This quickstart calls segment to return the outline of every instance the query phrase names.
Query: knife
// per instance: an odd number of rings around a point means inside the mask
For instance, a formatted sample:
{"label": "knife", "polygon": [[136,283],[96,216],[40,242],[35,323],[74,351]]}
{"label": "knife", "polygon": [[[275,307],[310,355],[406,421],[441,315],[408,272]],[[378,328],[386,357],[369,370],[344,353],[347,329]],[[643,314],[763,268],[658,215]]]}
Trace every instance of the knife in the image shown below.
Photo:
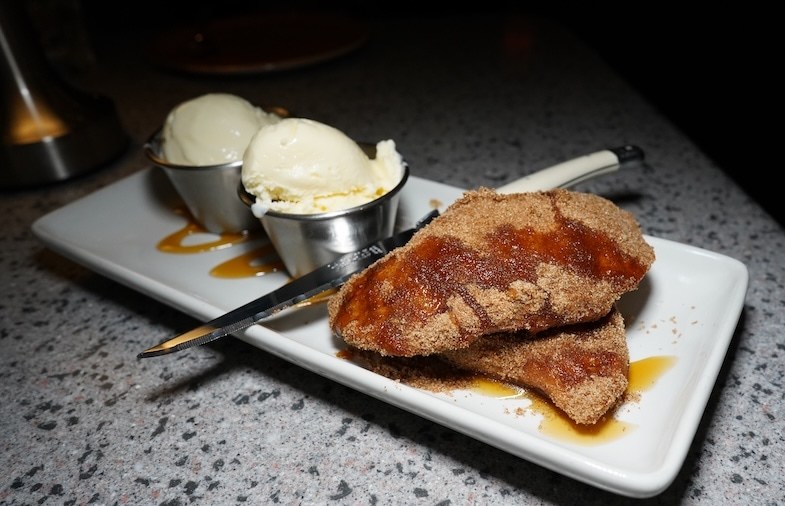
{"label": "knife", "polygon": [[618,147],[606,149],[571,159],[538,171],[497,188],[496,192],[506,194],[520,192],[529,192],[569,187],[589,179],[618,170],[623,166],[639,162],[644,159],[644,153],[642,149],[633,145],[626,145]]}
{"label": "knife", "polygon": [[145,358],[163,355],[208,343],[244,329],[280,311],[344,283],[351,275],[364,269],[394,249],[407,243],[416,231],[424,226],[440,214],[437,210],[433,210],[420,220],[414,227],[382,240],[373,243],[357,251],[344,254],[335,260],[304,275],[261,297],[191,330],[167,340],[140,353],[137,358]]}
{"label": "knife", "polygon": [[[140,353],[137,358],[145,358],[163,355],[205,344],[247,328],[263,319],[316,295],[341,285],[354,274],[364,269],[392,250],[407,243],[414,233],[438,216],[438,211],[434,210],[424,217],[412,228],[343,256],[261,297],[191,330],[167,340]],[[607,149],[579,157],[536,172],[498,188],[498,193],[510,193],[542,190],[573,185],[591,178],[617,170],[623,166],[640,161],[644,158],[643,151],[638,146],[627,145],[619,147]]]}

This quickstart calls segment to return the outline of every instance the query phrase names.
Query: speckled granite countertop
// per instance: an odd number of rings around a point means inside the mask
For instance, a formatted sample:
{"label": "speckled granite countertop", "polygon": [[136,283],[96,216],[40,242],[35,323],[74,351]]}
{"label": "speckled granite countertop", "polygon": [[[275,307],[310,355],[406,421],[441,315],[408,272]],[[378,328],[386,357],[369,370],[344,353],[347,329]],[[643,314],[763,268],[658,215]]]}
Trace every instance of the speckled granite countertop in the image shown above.
{"label": "speckled granite countertop", "polygon": [[785,233],[685,136],[578,41],[557,26],[535,19],[462,21],[395,21],[371,24],[372,36],[362,49],[329,63],[278,74],[234,77],[178,75],[150,67],[132,38],[98,47],[96,68],[84,76],[85,83],[114,100],[133,144],[123,158],[82,178],[38,189],[2,192],[0,270],[2,292],[0,334],[0,504],[497,504],[618,504],[629,500],[563,476],[326,379],[232,338],[170,357],[137,361],[141,345],[192,327],[196,320],[49,251],[30,231],[35,219],[146,167],[140,146],[176,103],[202,93],[226,90],[262,104],[277,104],[338,127],[357,139],[394,138],[415,175],[462,187],[497,186],[518,176],[603,147],[632,143],[643,147],[648,159],[643,167],[587,182],[576,188],[615,198],[638,218],[646,234],[704,248],[742,261],[749,268],[750,282],[743,312],[703,418],[678,476],[668,490],[646,501],[657,504],[785,504],[783,409],[785,366]]}

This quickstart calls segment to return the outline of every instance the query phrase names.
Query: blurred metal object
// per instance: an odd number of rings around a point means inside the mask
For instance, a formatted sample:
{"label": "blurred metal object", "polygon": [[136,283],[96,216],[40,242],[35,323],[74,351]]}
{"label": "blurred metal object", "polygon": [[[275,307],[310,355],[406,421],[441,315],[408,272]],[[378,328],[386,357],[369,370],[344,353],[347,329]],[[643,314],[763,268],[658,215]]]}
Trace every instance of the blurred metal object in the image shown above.
{"label": "blurred metal object", "polygon": [[120,155],[128,146],[129,140],[120,123],[113,102],[105,97],[78,90],[71,86],[50,66],[24,2],[12,0],[0,0],[0,128],[2,132],[2,148],[0,152],[0,187],[7,188],[22,187],[61,181],[94,169]]}

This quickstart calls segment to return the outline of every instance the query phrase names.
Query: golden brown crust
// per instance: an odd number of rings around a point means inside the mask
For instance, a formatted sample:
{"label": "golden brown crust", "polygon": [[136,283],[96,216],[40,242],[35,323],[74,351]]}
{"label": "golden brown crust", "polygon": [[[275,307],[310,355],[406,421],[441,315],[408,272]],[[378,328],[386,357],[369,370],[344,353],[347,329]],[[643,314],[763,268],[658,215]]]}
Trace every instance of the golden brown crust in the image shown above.
{"label": "golden brown crust", "polygon": [[465,348],[481,336],[499,332],[523,330],[533,333],[556,327],[595,320],[607,314],[621,295],[636,288],[654,260],[654,249],[645,241],[633,215],[597,195],[561,190],[505,195],[483,188],[466,193],[439,217],[418,232],[410,242],[350,279],[328,303],[331,330],[352,346],[394,356],[426,355]]}
{"label": "golden brown crust", "polygon": [[525,333],[505,333],[482,337],[465,349],[446,352],[438,356],[460,369],[485,375],[497,380],[539,390],[576,422],[583,424],[595,424],[622,398],[628,384],[629,355],[623,318],[615,308],[609,315],[597,321],[547,331],[532,338],[526,338]]}
{"label": "golden brown crust", "polygon": [[427,356],[403,357],[384,356],[376,352],[351,348],[344,353],[345,357],[381,375],[417,388],[434,391],[447,391],[472,387],[475,377],[485,377],[541,393],[575,422],[581,424],[595,424],[623,399],[628,383],[629,359],[623,319],[615,307],[609,315],[595,322],[554,329],[533,336],[525,332],[495,334],[479,338],[469,348]]}

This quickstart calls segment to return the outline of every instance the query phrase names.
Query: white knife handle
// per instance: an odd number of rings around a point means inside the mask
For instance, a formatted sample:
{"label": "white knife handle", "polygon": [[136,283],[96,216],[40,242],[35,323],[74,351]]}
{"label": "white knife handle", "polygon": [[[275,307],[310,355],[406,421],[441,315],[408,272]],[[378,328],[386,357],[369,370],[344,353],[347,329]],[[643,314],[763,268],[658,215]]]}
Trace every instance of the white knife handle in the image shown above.
{"label": "white knife handle", "polygon": [[582,156],[550,167],[536,172],[495,189],[499,193],[508,193],[530,192],[570,186],[600,175],[616,171],[626,163],[642,160],[644,156],[643,151],[635,146],[628,145],[620,147],[608,149]]}

